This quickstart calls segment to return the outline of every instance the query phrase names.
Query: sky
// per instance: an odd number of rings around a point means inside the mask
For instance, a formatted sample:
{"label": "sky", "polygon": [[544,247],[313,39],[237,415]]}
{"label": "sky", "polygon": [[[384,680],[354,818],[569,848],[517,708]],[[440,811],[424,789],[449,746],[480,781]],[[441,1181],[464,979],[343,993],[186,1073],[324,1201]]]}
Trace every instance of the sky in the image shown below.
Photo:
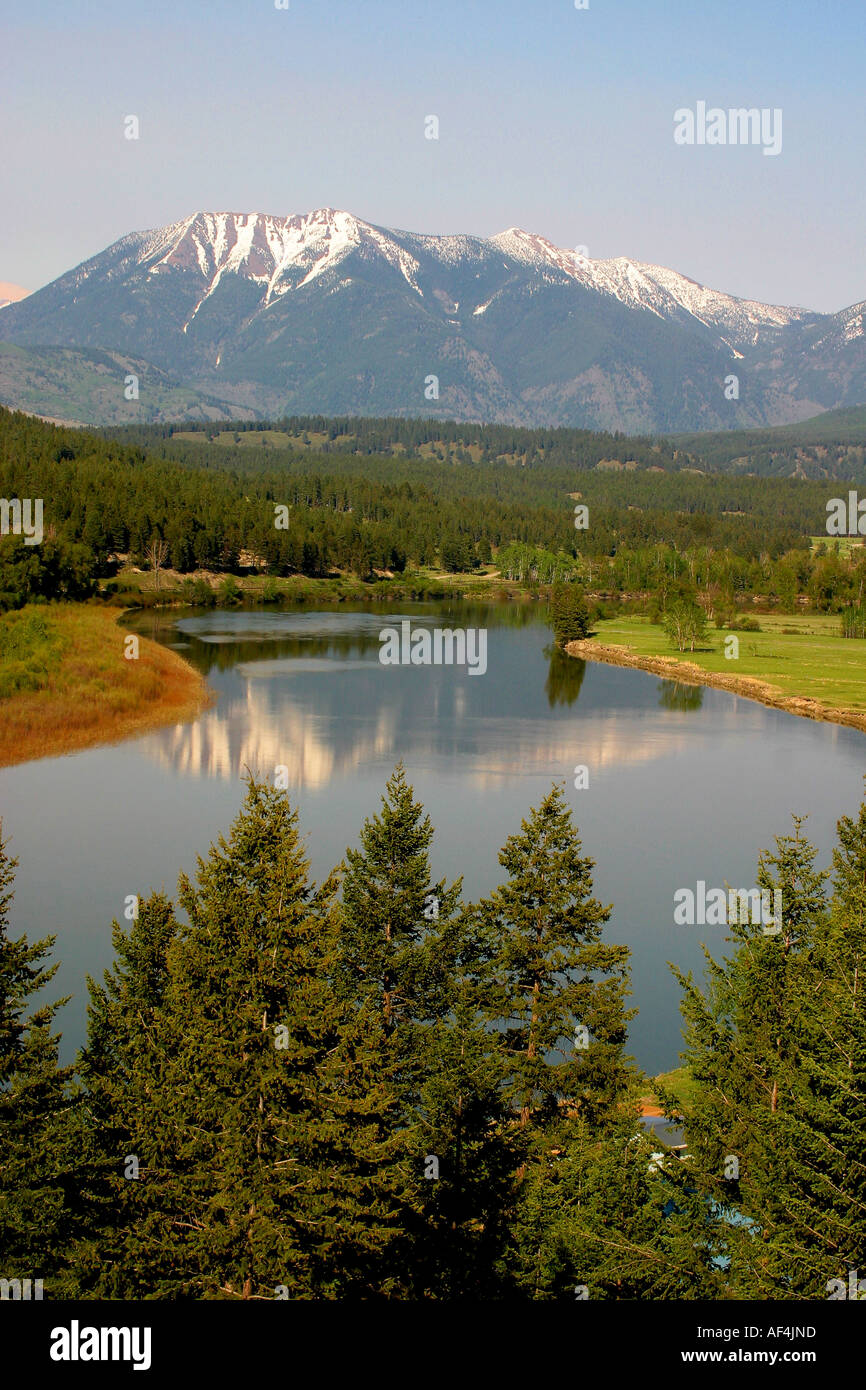
{"label": "sky", "polygon": [[[326,206],[345,209],[374,224],[425,233],[467,233],[488,236],[515,225],[598,258],[618,256],[669,266],[715,289],[764,301],[830,312],[866,298],[866,100],[863,77],[866,6],[859,0],[592,0],[581,10],[570,0],[295,0],[278,10],[273,0],[138,0],[134,5],[95,0],[0,0],[0,279],[35,290],[127,233],[175,222],[198,210],[289,214]],[[676,144],[674,112],[710,108],[781,109],[782,151],[768,156],[761,145]],[[139,118],[139,139],[123,135],[128,115]],[[439,139],[425,139],[425,122],[438,116]]]}

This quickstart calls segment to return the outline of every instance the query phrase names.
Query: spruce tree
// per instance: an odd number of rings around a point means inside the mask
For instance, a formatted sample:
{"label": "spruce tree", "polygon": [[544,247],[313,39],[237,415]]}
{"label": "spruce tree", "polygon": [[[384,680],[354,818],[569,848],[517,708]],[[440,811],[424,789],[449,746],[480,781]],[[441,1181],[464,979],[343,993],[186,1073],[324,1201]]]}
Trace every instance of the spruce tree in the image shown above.
{"label": "spruce tree", "polygon": [[179,898],[192,924],[174,953],[167,1002],[178,1040],[169,1082],[174,1096],[173,1143],[181,1169],[183,1267],[188,1286],[212,1297],[270,1297],[280,1288],[294,1298],[386,1289],[391,1278],[385,1257],[396,1219],[392,1156],[382,1121],[391,1103],[387,1070],[380,1067],[376,1014],[348,1009],[334,992],[334,877],[317,890],[310,884],[295,813],[283,795],[251,780],[245,807],[235,823],[228,844],[222,838],[199,867],[196,885],[182,878]]}
{"label": "spruce tree", "polygon": [[537,809],[532,809],[519,834],[509,837],[498,858],[509,876],[477,909],[493,947],[485,1012],[499,1039],[503,1097],[508,1106],[518,1166],[514,1175],[518,1190],[507,1219],[507,1244],[499,1267],[503,1280],[522,1295],[537,1298],[562,1296],[577,1276],[573,1232],[563,1228],[570,1205],[582,1206],[580,1165],[572,1163],[578,1131],[593,1150],[620,1129],[631,1081],[630,1063],[624,1054],[627,1026],[627,948],[602,942],[601,934],[611,912],[592,896],[592,860],[585,857],[561,786],[554,785]]}
{"label": "spruce tree", "polygon": [[657,1140],[639,1129],[636,1104],[624,1103],[618,1116],[606,1126],[603,1136],[578,1114],[566,1115],[544,1145],[536,1145],[536,1160],[528,1165],[504,1263],[510,1280],[519,1295],[534,1300],[676,1300],[718,1297],[724,1283],[717,1259],[721,1249],[720,1226],[694,1189],[688,1165],[669,1153],[659,1153]]}
{"label": "spruce tree", "polygon": [[563,647],[570,642],[584,639],[588,635],[590,624],[590,614],[582,588],[573,582],[555,584],[552,591],[550,617],[557,647]]}
{"label": "spruce tree", "polygon": [[832,1280],[841,1280],[847,1295],[851,1270],[866,1271],[866,1162],[862,1140],[866,1129],[866,1010],[863,1003],[866,980],[866,802],[862,803],[856,820],[845,816],[837,824],[838,846],[833,850],[832,895],[828,928],[814,944],[809,985],[802,991],[805,1045],[802,1052],[799,1082],[791,1105],[782,1112],[783,1129],[795,1157],[786,1198],[786,1222],[782,1236],[793,1285],[814,1297],[822,1297]]}
{"label": "spruce tree", "polygon": [[549,1121],[565,1103],[597,1126],[613,1113],[628,1086],[629,1067],[623,1053],[630,1014],[626,1009],[628,949],[602,941],[602,929],[612,911],[592,896],[592,860],[581,855],[581,843],[561,786],[556,784],[522,824],[521,833],[509,837],[498,858],[508,875],[507,881],[479,905],[486,927],[498,944],[491,968],[494,979],[488,1011],[500,1028],[508,1075],[506,1090],[522,1127]]}
{"label": "spruce tree", "polygon": [[[515,1196],[515,1172],[524,1150],[517,1129],[510,1122],[498,1035],[484,1012],[491,984],[490,966],[496,948],[478,913],[468,909],[436,930],[430,943],[444,975],[446,1008],[424,1032],[424,1066],[416,1122],[410,1133],[415,1157],[415,1205],[421,1217],[408,1231],[412,1292],[440,1298],[493,1298],[511,1287],[501,1265],[508,1218]],[[424,1179],[419,1183],[418,1154],[425,1158]]]}
{"label": "spruce tree", "polygon": [[[107,1134],[127,1135],[142,1168],[131,1196],[136,1220],[125,1227],[118,1263],[129,1292],[145,1296],[245,1299],[332,1297],[389,1293],[396,1285],[388,1254],[400,1221],[400,1194],[406,1181],[385,1123],[392,1101],[388,1071],[382,1066],[381,1012],[351,1007],[336,993],[335,877],[318,888],[310,883],[296,816],[284,795],[250,779],[246,802],[227,839],[222,838],[199,863],[195,881],[181,877],[178,897],[190,923],[175,934],[168,911],[143,913],[128,946],[121,944],[125,969],[96,997],[86,1071]],[[143,1080],[125,1064],[139,1046],[128,1030],[145,998],[153,1014]]]}
{"label": "spruce tree", "polygon": [[821,978],[816,966],[828,928],[824,888],[827,873],[815,869],[816,850],[801,833],[801,819],[796,817],[794,836],[777,837],[775,853],[761,853],[757,878],[760,889],[781,892],[782,930],[764,930],[768,923],[736,920],[729,923],[734,955],[718,964],[705,948],[708,968],[705,989],[698,988],[691,976],[673,970],[684,990],[685,1058],[698,1085],[696,1099],[685,1115],[694,1181],[712,1210],[722,1208],[729,1216],[728,1287],[740,1297],[794,1297],[807,1288],[792,1261],[789,1195],[796,1183],[801,1158],[790,1127],[805,1094],[806,1072],[814,1041],[815,989]]}
{"label": "spruce tree", "polygon": [[69,1247],[82,1222],[75,1136],[76,1121],[69,1093],[71,1068],[58,1065],[60,1035],[52,1032],[53,1019],[67,999],[39,1004],[28,1013],[32,998],[49,984],[58,967],[45,961],[57,938],[51,935],[33,943],[10,936],[10,913],[17,860],[10,858],[0,821],[0,1246],[4,1279],[43,1280],[43,1297],[68,1295],[74,1284],[69,1263]]}
{"label": "spruce tree", "polygon": [[[408,781],[400,762],[386,784],[379,815],[366,819],[360,834],[360,849],[346,851],[340,913],[338,981],[342,996],[352,1009],[377,1015],[379,1023],[369,1039],[379,1047],[381,1073],[390,1077],[395,1101],[386,1118],[394,1154],[400,1153],[405,1184],[401,1190],[403,1237],[394,1264],[404,1285],[419,1294],[443,1293],[464,1277],[455,1272],[462,1259],[455,1252],[473,1219],[465,1216],[465,1152],[472,1126],[462,1108],[472,1106],[468,1076],[470,1053],[481,1068],[474,1078],[481,1109],[491,1099],[483,1063],[487,1041],[470,1001],[459,997],[460,958],[467,951],[458,914],[461,884],[433,880],[429,857],[434,828]],[[424,1176],[438,1166],[439,1178]]]}
{"label": "spruce tree", "polygon": [[379,815],[366,819],[360,835],[360,849],[346,851],[342,888],[341,977],[348,995],[380,1009],[387,1034],[400,1028],[409,1050],[418,1024],[441,1013],[444,980],[439,953],[431,947],[432,937],[441,933],[458,908],[461,885],[432,881],[429,854],[434,828],[407,781],[403,763],[399,762],[387,783]]}
{"label": "spruce tree", "polygon": [[175,1042],[162,1014],[169,979],[168,950],[180,931],[171,901],[161,892],[140,902],[138,914],[127,933],[115,920],[111,925],[116,964],[104,973],[102,986],[89,979],[88,1037],[77,1064],[86,1097],[85,1171],[94,1232],[80,1242],[75,1256],[81,1291],[100,1298],[148,1297],[153,1289],[151,1226],[161,1224],[167,1200],[162,1189],[174,1182],[156,1110],[167,1090],[166,1067]]}

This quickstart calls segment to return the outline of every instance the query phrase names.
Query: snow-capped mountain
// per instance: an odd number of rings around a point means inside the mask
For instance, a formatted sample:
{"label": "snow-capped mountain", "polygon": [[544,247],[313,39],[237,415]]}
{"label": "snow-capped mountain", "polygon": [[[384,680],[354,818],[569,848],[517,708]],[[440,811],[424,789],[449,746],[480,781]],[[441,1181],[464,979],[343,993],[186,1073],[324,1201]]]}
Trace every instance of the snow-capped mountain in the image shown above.
{"label": "snow-capped mountain", "polygon": [[549,264],[572,276],[583,286],[613,297],[629,307],[649,311],[661,318],[674,318],[680,309],[700,322],[724,332],[729,340],[744,344],[756,342],[761,329],[773,329],[807,317],[804,310],[770,305],[736,298],[708,288],[671,269],[621,257],[607,260],[594,260],[576,251],[564,251],[541,237],[512,228],[491,239],[506,253],[540,269]]}
{"label": "snow-capped mountain", "polygon": [[201,213],[153,233],[136,234],[126,239],[136,260],[154,276],[168,268],[197,269],[207,286],[199,306],[217,289],[224,275],[233,273],[262,286],[262,307],[267,307],[274,298],[306,285],[332,271],[355,252],[377,255],[399,270],[414,289],[413,271],[418,265],[390,236],[344,212],[326,208],[304,215],[280,218],[252,213],[246,215]]}
{"label": "snow-capped mountain", "polygon": [[[199,213],[171,226],[124,239],[138,264],[145,265],[152,276],[169,267],[199,271],[207,285],[199,305],[216,291],[224,275],[235,274],[261,285],[263,309],[275,298],[337,271],[356,253],[371,260],[379,257],[400,272],[410,288],[423,299],[424,293],[417,280],[424,259],[446,268],[488,259],[495,247],[510,259],[542,275],[550,269],[601,295],[608,295],[631,308],[648,310],[661,318],[673,318],[680,309],[705,325],[717,328],[739,341],[752,342],[761,329],[779,327],[806,317],[805,311],[743,300],[708,289],[670,269],[624,259],[594,260],[577,251],[558,248],[542,237],[512,228],[487,240],[465,236],[423,236],[380,229],[343,211],[325,208],[307,214],[281,218],[257,214]],[[489,302],[471,306],[474,316],[485,311]]]}
{"label": "snow-capped mountain", "polygon": [[580,424],[635,431],[714,428],[797,418],[862,398],[866,381],[863,305],[830,316],[745,300],[703,286],[671,269],[621,258],[599,261],[514,227],[491,238],[424,235],[378,227],[341,210],[326,208],[294,216],[200,212],[161,229],[132,233],[20,303],[0,309],[0,339],[23,344],[132,353],[207,395],[268,414],[297,412],[441,415],[539,425]]}

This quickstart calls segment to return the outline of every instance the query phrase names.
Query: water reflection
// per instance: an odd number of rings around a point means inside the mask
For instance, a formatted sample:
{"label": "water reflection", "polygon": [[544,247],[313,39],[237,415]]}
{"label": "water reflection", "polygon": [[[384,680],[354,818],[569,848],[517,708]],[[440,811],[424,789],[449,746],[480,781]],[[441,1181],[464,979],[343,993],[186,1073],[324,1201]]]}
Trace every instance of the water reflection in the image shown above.
{"label": "water reflection", "polygon": [[586,662],[581,659],[569,656],[558,647],[554,645],[544,651],[549,658],[549,663],[545,687],[550,708],[562,704],[570,706],[578,701],[586,670]]}
{"label": "water reflection", "polygon": [[704,687],[699,685],[693,685],[680,682],[663,681],[658,684],[660,708],[680,712],[687,712],[701,709],[703,703]]}
{"label": "water reflection", "polygon": [[343,604],[325,610],[291,607],[214,609],[150,610],[131,615],[125,625],[131,630],[168,646],[182,648],[186,659],[204,674],[231,669],[240,662],[305,657],[323,657],[340,659],[379,657],[381,629],[410,617],[413,628],[428,627],[529,629],[545,618],[546,605],[523,603],[493,605],[451,600],[443,603],[367,604],[362,606]]}
{"label": "water reflection", "polygon": [[[171,645],[189,643],[185,655],[207,674],[218,695],[216,705],[193,723],[155,732],[141,741],[143,750],[164,767],[200,777],[236,779],[247,767],[268,778],[285,767],[290,788],[323,788],[370,765],[393,765],[400,757],[418,766],[452,766],[479,786],[492,786],[518,772],[568,779],[579,762],[593,769],[652,761],[686,746],[686,731],[657,715],[649,679],[626,697],[613,669],[595,666],[594,693],[583,694],[588,665],[554,648],[537,608],[444,604],[370,610],[197,612],[153,622],[150,614],[135,627]],[[386,667],[379,663],[381,629],[410,615],[414,626],[482,626],[488,629],[488,671],[472,678],[465,667]],[[636,719],[642,722],[642,738],[635,738]],[[543,686],[548,712],[539,697]]]}
{"label": "water reflection", "polygon": [[[319,610],[191,611],[138,615],[133,626],[170,645],[185,643],[185,655],[207,674],[218,702],[194,722],[68,757],[49,759],[0,771],[0,810],[21,866],[16,880],[15,927],[34,938],[56,930],[59,968],[51,993],[74,996],[63,1017],[65,1061],[84,1039],[87,973],[98,979],[113,957],[110,924],[131,891],[173,890],[179,870],[194,871],[196,856],[228,829],[241,806],[245,767],[267,777],[284,764],[318,881],[341,860],[367,816],[376,811],[386,778],[400,757],[435,827],[434,873],[449,880],[465,874],[465,900],[477,900],[501,881],[500,848],[555,781],[564,782],[586,852],[595,860],[594,887],[599,900],[615,904],[607,938],[630,946],[637,1018],[630,1028],[630,1047],[651,1073],[675,1065],[680,1043],[680,992],[666,962],[702,975],[704,940],[715,954],[724,951],[723,933],[676,926],[672,898],[680,884],[754,882],[758,849],[790,830],[790,812],[809,816],[807,831],[828,863],[837,816],[855,813],[861,801],[866,744],[859,731],[798,718],[719,690],[672,684],[646,672],[568,658],[553,652],[541,604],[484,606],[453,603]],[[385,668],[378,662],[379,630],[401,616],[432,625],[488,629],[488,670],[478,678],[455,668]],[[586,764],[590,787],[575,787],[574,768]]]}

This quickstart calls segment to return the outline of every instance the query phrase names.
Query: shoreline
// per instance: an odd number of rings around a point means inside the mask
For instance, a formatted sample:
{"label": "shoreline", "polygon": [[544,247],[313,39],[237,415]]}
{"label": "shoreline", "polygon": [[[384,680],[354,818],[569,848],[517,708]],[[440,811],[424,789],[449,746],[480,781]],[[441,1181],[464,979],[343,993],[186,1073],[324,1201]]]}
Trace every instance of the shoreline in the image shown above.
{"label": "shoreline", "polygon": [[684,661],[676,657],[658,657],[642,656],[627,646],[604,643],[588,638],[567,643],[564,649],[568,655],[582,659],[639,669],[686,684],[707,686],[725,690],[743,697],[800,717],[847,726],[866,733],[866,712],[845,708],[837,708],[808,697],[783,695],[769,682],[753,677],[720,675],[706,670],[695,662]]}
{"label": "shoreline", "polygon": [[51,625],[61,646],[43,684],[37,689],[24,688],[0,701],[0,770],[48,758],[70,755],[92,748],[119,743],[169,725],[190,722],[215,703],[216,696],[204,677],[178,653],[142,636],[138,661],[128,662],[122,658],[123,629],[119,625],[126,610],[85,605],[56,606],[37,610]]}

